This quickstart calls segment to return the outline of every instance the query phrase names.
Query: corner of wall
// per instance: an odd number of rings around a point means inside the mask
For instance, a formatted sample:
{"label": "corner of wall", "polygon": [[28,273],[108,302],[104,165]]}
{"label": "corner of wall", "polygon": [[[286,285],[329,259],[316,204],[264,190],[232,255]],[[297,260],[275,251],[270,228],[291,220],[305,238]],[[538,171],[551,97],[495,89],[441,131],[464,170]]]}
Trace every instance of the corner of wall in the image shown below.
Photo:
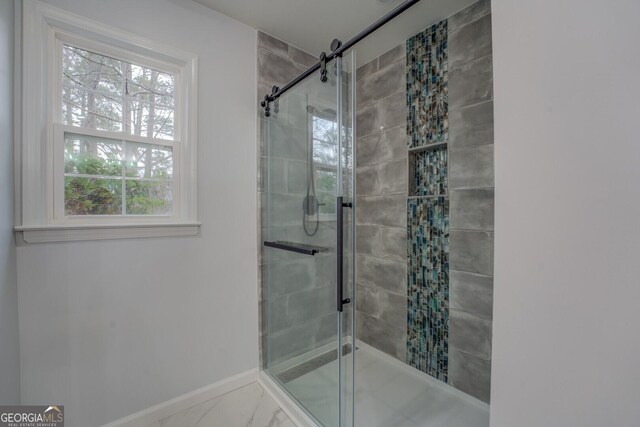
{"label": "corner of wall", "polygon": [[[20,363],[19,344],[16,248],[13,229],[14,223],[14,185],[0,185],[0,343],[0,374],[3,378],[0,389],[0,404],[18,404],[20,400]],[[4,64],[0,70],[0,139],[5,141],[0,147],[0,171],[4,183],[13,183],[14,179],[13,149],[14,101],[14,6],[18,6],[19,2],[8,1],[0,3],[0,64]]]}

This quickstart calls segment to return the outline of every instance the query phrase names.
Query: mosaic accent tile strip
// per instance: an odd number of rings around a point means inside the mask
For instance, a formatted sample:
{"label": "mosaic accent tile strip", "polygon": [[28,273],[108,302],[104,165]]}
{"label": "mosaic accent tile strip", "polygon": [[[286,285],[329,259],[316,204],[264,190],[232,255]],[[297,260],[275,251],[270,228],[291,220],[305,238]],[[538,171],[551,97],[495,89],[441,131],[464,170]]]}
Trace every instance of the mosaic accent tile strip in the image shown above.
{"label": "mosaic accent tile strip", "polygon": [[412,164],[414,169],[415,191],[413,195],[418,196],[445,196],[448,192],[448,152],[447,147],[440,147],[434,150],[416,152]]}
{"label": "mosaic accent tile strip", "polygon": [[407,123],[408,144],[410,148],[423,146],[448,140],[448,62],[447,58],[448,28],[447,20],[443,20],[420,33],[408,39],[406,43],[406,74],[408,118]]}
{"label": "mosaic accent tile strip", "polygon": [[412,366],[444,382],[448,382],[448,346],[449,312],[449,199],[444,197],[428,198],[421,197],[408,199],[408,216],[407,220],[408,234],[408,324],[407,363]]}

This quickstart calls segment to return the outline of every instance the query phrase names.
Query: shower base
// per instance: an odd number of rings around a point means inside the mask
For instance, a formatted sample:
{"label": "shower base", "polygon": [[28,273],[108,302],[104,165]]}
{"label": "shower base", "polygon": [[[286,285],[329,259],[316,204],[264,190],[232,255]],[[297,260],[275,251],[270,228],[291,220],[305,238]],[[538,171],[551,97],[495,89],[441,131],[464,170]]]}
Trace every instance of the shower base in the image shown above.
{"label": "shower base", "polygon": [[[366,344],[357,342],[356,358],[355,427],[489,427],[489,406],[482,402],[422,373]],[[337,386],[335,373],[337,361],[333,360],[287,382],[286,388],[313,414],[321,414],[320,419],[336,419],[336,406],[331,395],[324,394],[323,390],[329,390]]]}

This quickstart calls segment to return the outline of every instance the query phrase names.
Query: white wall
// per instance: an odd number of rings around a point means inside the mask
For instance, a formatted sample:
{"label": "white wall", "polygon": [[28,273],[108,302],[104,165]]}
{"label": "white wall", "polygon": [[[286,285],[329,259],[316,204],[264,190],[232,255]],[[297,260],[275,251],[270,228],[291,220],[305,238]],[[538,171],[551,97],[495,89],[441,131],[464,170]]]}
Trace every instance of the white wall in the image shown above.
{"label": "white wall", "polygon": [[492,427],[615,426],[640,426],[640,136],[640,3],[636,0],[599,1],[595,0],[545,0],[529,1],[493,0],[495,117],[496,220],[494,327],[491,421]]}
{"label": "white wall", "polygon": [[0,405],[16,404],[20,401],[18,315],[18,305],[16,263],[16,253],[12,228],[14,219],[13,182],[13,59],[14,48],[13,27],[13,0],[0,0],[0,7],[0,372],[2,379],[0,383]]}
{"label": "white wall", "polygon": [[47,3],[199,55],[199,120],[198,159],[199,219],[202,223],[202,237],[147,239],[28,245],[18,247],[22,397],[25,404],[63,403],[69,427],[83,427],[100,425],[235,374],[258,366],[256,187],[256,32],[252,29],[190,1],[172,0],[48,0]]}

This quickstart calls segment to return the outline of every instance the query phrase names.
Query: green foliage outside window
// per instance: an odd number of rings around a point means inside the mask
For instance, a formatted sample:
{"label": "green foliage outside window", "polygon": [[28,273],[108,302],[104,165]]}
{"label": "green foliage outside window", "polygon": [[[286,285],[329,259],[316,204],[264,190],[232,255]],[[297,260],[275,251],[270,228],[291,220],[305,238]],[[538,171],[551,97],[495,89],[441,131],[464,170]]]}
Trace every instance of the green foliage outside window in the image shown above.
{"label": "green foliage outside window", "polygon": [[[122,185],[120,180],[82,177],[65,177],[65,211],[67,215],[121,215],[121,191]],[[79,156],[73,163],[73,168],[82,174],[116,176],[121,174],[121,165],[105,162],[101,159],[89,158]],[[65,170],[70,166],[65,165]]]}
{"label": "green foliage outside window", "polygon": [[172,205],[171,183],[172,169],[172,154],[166,147],[160,147],[143,144],[128,144],[126,162],[121,159],[122,152],[120,144],[90,141],[85,137],[70,136],[67,140],[65,146],[65,211],[67,215],[121,215],[123,199],[123,179],[124,185],[125,215],[165,215],[170,213]]}

